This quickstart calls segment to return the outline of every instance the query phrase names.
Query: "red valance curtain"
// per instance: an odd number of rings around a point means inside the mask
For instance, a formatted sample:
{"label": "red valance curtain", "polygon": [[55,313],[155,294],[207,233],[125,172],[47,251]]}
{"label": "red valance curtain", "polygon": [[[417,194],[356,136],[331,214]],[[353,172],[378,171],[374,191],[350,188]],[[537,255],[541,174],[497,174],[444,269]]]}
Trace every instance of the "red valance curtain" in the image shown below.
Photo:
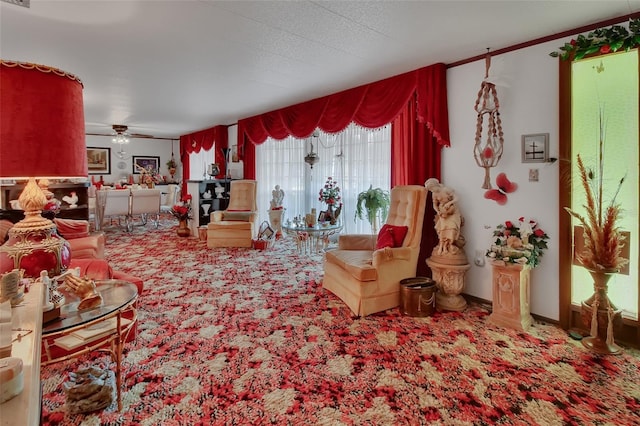
{"label": "red valance curtain", "polygon": [[[214,127],[193,133],[180,136],[180,155],[182,166],[182,193],[187,195],[187,188],[186,184],[190,174],[189,153],[198,152],[203,149],[206,151],[211,150],[214,146],[217,148],[228,148],[228,133],[226,125],[219,125]],[[226,175],[226,170],[224,170],[224,159],[221,150],[214,150],[213,162],[220,164],[221,172]]]}
{"label": "red valance curtain", "polygon": [[283,139],[290,135],[299,138],[307,138],[317,127],[328,133],[340,132],[352,122],[367,128],[378,128],[391,122],[405,109],[409,99],[415,99],[416,107],[415,120],[426,125],[439,145],[449,146],[449,139],[446,88],[446,64],[436,64],[366,85],[270,112],[240,120],[238,124],[238,145],[245,164],[245,178],[255,177],[255,162],[249,160],[248,156],[254,157],[254,145],[263,143],[268,137]]}

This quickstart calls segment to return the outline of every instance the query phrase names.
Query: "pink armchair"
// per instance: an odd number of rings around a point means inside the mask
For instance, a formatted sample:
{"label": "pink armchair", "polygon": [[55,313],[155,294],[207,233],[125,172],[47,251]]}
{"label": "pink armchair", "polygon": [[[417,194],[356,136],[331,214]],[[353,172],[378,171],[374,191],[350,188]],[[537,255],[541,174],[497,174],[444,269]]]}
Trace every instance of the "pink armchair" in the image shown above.
{"label": "pink armchair", "polygon": [[72,259],[104,259],[105,237],[104,232],[98,232],[90,233],[90,225],[88,221],[84,220],[54,218],[54,222],[58,229],[59,234],[68,241],[70,246]]}
{"label": "pink armchair", "polygon": [[380,231],[379,235],[340,235],[337,249],[327,251],[325,258],[323,287],[338,296],[351,310],[355,315],[364,316],[398,306],[399,300],[400,280],[415,276],[416,272],[421,239],[427,192],[423,185],[395,186],[391,192],[391,202],[389,214],[386,223]]}

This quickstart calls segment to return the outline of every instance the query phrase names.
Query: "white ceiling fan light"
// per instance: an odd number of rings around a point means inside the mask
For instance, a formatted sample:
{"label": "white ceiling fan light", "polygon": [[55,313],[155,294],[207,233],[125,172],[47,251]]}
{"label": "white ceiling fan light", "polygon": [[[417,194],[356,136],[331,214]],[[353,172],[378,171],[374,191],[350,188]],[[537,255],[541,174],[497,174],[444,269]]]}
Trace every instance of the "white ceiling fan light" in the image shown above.
{"label": "white ceiling fan light", "polygon": [[114,131],[113,136],[112,142],[120,145],[129,144],[129,134],[127,133],[128,127],[125,125],[113,125],[112,127]]}

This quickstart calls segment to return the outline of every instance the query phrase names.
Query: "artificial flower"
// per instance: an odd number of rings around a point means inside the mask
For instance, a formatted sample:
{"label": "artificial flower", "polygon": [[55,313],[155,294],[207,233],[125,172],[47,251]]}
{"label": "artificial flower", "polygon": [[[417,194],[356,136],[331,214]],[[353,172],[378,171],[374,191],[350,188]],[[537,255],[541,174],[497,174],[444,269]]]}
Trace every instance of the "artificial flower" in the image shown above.
{"label": "artificial flower", "polygon": [[548,248],[547,243],[548,235],[541,229],[537,227],[537,222],[520,217],[518,221],[517,225],[510,221],[506,221],[495,228],[493,235],[495,238],[491,247],[487,252],[486,256],[495,260],[500,260],[506,263],[527,264],[533,268],[538,265],[543,254],[543,251]]}

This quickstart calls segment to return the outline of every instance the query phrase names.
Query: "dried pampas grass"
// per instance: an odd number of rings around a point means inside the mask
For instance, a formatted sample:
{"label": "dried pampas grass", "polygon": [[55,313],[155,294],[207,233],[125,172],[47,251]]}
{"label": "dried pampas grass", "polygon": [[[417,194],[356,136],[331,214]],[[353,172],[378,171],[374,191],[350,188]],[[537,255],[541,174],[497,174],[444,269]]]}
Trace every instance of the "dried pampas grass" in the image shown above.
{"label": "dried pampas grass", "polygon": [[619,182],[615,193],[608,205],[603,207],[602,164],[600,164],[598,176],[594,176],[593,171],[586,169],[579,154],[577,160],[582,185],[586,195],[586,203],[585,208],[587,212],[586,217],[565,206],[566,211],[581,223],[584,231],[584,250],[576,256],[580,263],[585,267],[592,270],[619,270],[629,261],[621,256],[625,239],[616,223],[620,216],[620,207],[615,201],[621,186],[624,181],[624,176]]}

